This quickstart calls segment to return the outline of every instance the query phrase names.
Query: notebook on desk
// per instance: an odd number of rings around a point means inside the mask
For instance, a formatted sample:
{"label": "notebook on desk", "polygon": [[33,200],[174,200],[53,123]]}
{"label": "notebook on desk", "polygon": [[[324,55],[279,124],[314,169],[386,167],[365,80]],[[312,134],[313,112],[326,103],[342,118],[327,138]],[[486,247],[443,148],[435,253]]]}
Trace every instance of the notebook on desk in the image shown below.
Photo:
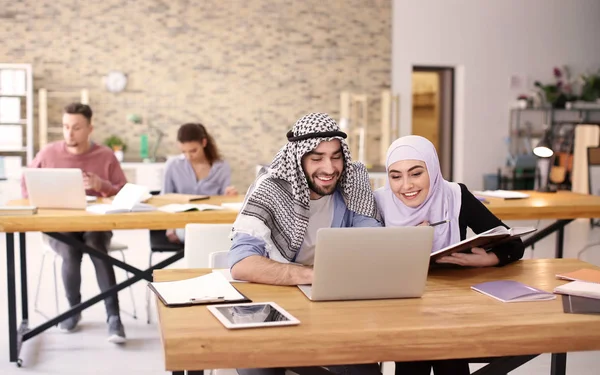
{"label": "notebook on desk", "polygon": [[127,183],[118,193],[114,198],[111,204],[99,204],[89,205],[86,209],[87,212],[98,214],[109,214],[133,212],[144,212],[157,210],[154,206],[142,203],[141,202],[148,192],[148,188],[144,187],[144,186]]}
{"label": "notebook on desk", "polygon": [[532,287],[516,281],[508,280],[500,280],[498,281],[484,282],[471,287],[473,290],[503,302],[518,302],[537,301],[552,300],[556,298],[554,294]]}
{"label": "notebook on desk", "polygon": [[220,273],[212,273],[188,279],[168,282],[154,282],[148,283],[148,287],[152,290],[165,306],[173,307],[199,305],[223,303],[253,302],[241,293]]}

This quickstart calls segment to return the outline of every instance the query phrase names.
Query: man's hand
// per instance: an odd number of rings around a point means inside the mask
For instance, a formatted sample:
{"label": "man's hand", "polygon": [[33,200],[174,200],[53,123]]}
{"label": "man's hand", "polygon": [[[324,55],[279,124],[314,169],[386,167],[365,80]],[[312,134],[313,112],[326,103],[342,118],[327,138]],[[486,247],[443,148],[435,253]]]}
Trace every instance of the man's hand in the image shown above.
{"label": "man's hand", "polygon": [[226,196],[233,196],[238,195],[238,192],[234,186],[230,186],[226,187],[224,194]]}
{"label": "man's hand", "polygon": [[494,266],[498,264],[499,260],[495,253],[490,252],[486,252],[483,248],[472,248],[472,254],[458,252],[441,258],[437,260],[437,263],[446,263],[459,265],[463,266],[474,267],[485,267]]}
{"label": "man's hand", "polygon": [[103,181],[100,177],[93,173],[89,172],[83,172],[83,178],[84,186],[86,190],[92,190],[98,192],[102,191],[101,190]]}
{"label": "man's hand", "polygon": [[294,264],[288,264],[280,263],[259,255],[254,255],[243,259],[234,265],[231,269],[231,274],[234,279],[273,285],[297,285],[312,284],[313,280],[313,268],[309,266],[305,266]]}
{"label": "man's hand", "polygon": [[173,243],[180,244],[181,242],[179,238],[176,234],[175,229],[170,229],[166,230],[166,236],[169,242]]}

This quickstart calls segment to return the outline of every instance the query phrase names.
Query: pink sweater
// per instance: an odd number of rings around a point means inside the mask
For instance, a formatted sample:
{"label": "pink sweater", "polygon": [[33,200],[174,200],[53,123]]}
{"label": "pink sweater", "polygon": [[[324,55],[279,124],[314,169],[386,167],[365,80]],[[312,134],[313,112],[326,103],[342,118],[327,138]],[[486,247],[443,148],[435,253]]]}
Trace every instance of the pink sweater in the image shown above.
{"label": "pink sweater", "polygon": [[[64,141],[59,141],[46,145],[36,156],[29,166],[31,168],[78,168],[86,172],[90,172],[95,174],[103,180],[101,191],[97,192],[92,190],[87,190],[85,195],[101,196],[106,197],[115,195],[124,186],[127,181],[125,176],[118,161],[115,157],[113,151],[106,146],[102,146],[92,143],[91,147],[86,153],[78,155],[72,154],[68,152]],[[23,178],[21,182],[23,199],[28,197],[26,186]]]}

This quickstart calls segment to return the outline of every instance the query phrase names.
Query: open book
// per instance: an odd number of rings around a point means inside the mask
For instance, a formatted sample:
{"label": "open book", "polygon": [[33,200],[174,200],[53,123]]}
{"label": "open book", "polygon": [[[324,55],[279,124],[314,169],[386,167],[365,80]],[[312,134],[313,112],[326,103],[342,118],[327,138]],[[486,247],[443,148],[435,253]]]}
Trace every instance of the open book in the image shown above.
{"label": "open book", "polygon": [[108,214],[132,212],[138,212],[153,211],[157,209],[154,206],[142,203],[141,202],[148,193],[148,188],[138,185],[127,183],[118,193],[113,200],[111,204],[97,204],[89,205],[86,209],[86,211],[97,214]]}
{"label": "open book", "polygon": [[518,302],[533,301],[552,300],[556,298],[553,294],[524,284],[516,281],[508,280],[500,280],[498,281],[486,282],[474,285],[470,288],[478,292],[503,302]]}
{"label": "open book", "polygon": [[166,282],[154,282],[148,283],[149,288],[156,294],[163,304],[170,307],[183,306],[187,306],[199,304],[206,304],[227,303],[252,302],[247,297],[242,294],[220,273],[210,273],[205,275],[193,278],[183,280]]}
{"label": "open book", "polygon": [[160,211],[172,213],[194,211],[198,211],[219,210],[223,210],[224,208],[220,206],[207,204],[194,204],[190,203],[186,204],[178,204],[175,203],[171,204],[165,205],[158,207],[159,212]]}
{"label": "open book", "polygon": [[499,226],[459,242],[455,244],[431,253],[430,258],[433,261],[456,252],[467,251],[475,247],[489,249],[502,243],[536,231],[537,229],[533,227],[516,227],[508,229],[502,226]]}

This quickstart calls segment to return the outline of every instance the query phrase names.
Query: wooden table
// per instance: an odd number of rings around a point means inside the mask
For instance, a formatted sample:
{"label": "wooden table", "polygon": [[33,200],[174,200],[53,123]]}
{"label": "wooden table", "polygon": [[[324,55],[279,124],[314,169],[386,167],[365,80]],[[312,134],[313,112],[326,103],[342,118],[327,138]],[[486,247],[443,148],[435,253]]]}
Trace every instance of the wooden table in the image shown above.
{"label": "wooden table", "polygon": [[[9,360],[20,366],[22,362],[19,355],[22,342],[32,338],[65,319],[95,304],[140,280],[152,281],[152,271],[165,267],[183,258],[183,250],[178,251],[166,259],[145,270],[141,270],[106,254],[98,251],[59,232],[94,231],[105,231],[123,229],[158,229],[181,228],[190,223],[232,223],[237,215],[237,211],[231,210],[178,213],[174,214],[157,211],[152,212],[126,213],[103,215],[89,213],[84,210],[62,210],[40,209],[36,215],[26,216],[0,216],[0,232],[6,232],[7,279],[9,336]],[[52,319],[32,329],[29,326],[26,250],[25,232],[39,231],[82,250],[92,256],[98,257],[133,274],[130,278],[106,291],[85,301]],[[20,269],[22,317],[21,325],[17,324],[15,255],[15,236],[20,243]],[[220,205],[225,202],[238,202],[240,197],[212,197],[200,203]],[[154,197],[148,203],[158,206],[174,202]],[[19,200],[8,203],[12,205],[28,205],[27,200]],[[98,203],[105,203],[103,199]]]}
{"label": "wooden table", "polygon": [[[571,351],[600,350],[600,315],[563,314],[560,296],[554,301],[503,303],[470,290],[470,286],[481,282],[505,279],[515,280],[549,291],[566,281],[555,280],[555,274],[585,268],[598,268],[583,262],[571,259],[521,260],[503,268],[436,270],[430,272],[423,298],[370,301],[310,302],[296,287],[280,287],[255,284],[234,284],[237,288],[255,302],[274,301],[300,320],[300,326],[262,329],[228,330],[209,313],[205,306],[168,308],[158,301],[159,321],[166,369],[172,371],[218,368],[286,367],[442,359],[510,356],[525,356],[526,361],[541,353],[565,353]],[[170,281],[198,276],[210,271],[172,269],[154,271],[154,281]]]}

